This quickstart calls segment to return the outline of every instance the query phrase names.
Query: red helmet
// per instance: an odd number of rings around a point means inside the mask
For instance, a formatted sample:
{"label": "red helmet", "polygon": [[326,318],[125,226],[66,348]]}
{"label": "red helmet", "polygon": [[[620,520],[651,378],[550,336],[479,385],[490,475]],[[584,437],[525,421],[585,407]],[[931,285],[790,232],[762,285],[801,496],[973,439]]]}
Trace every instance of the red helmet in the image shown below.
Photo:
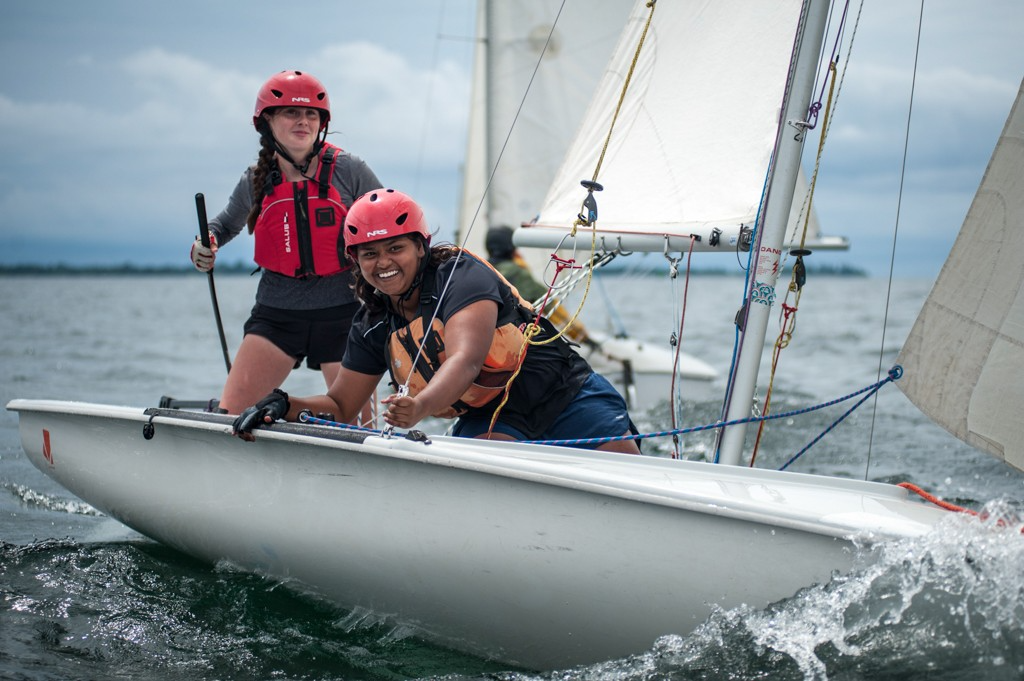
{"label": "red helmet", "polygon": [[314,108],[321,111],[321,129],[325,128],[330,118],[330,103],[326,90],[320,81],[311,75],[297,70],[281,71],[268,79],[258,92],[252,124],[256,125],[262,113],[269,108],[291,106]]}
{"label": "red helmet", "polygon": [[355,261],[355,248],[361,244],[392,238],[403,235],[419,234],[425,241],[425,245],[429,246],[431,234],[422,210],[408,195],[390,188],[381,188],[362,195],[353,203],[346,216],[344,227],[344,238],[346,254]]}

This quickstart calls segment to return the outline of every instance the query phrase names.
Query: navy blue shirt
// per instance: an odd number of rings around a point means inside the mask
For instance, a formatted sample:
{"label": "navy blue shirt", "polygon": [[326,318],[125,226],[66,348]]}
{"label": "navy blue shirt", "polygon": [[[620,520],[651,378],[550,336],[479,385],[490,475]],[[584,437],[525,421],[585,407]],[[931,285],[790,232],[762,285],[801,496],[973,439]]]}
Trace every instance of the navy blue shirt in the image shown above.
{"label": "navy blue shirt", "polygon": [[[563,339],[552,343],[529,346],[520,372],[512,384],[508,400],[498,418],[533,438],[539,437],[573,399],[592,370],[585,360]],[[423,276],[433,278],[433,291],[437,298],[437,318],[445,323],[460,310],[480,300],[490,300],[498,304],[498,325],[517,315],[518,299],[506,282],[490,267],[464,252],[458,260],[453,258],[440,264],[436,270],[428,269]],[[386,349],[391,332],[408,324],[404,317],[390,313],[372,313],[364,306],[354,319],[342,364],[348,369],[370,375],[382,375],[388,371]],[[481,407],[470,409],[466,416],[481,415],[490,416],[501,401],[500,397]],[[550,338],[555,331],[546,320],[542,320],[542,332],[535,340]],[[429,309],[421,307],[421,316],[429,315]]]}

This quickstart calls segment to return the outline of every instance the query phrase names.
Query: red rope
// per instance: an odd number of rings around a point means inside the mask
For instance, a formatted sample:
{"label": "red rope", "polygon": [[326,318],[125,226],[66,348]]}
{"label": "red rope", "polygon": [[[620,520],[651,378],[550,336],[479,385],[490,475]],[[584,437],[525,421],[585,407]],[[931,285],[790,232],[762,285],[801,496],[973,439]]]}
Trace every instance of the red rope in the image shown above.
{"label": "red rope", "polygon": [[[671,423],[673,431],[677,428],[676,420],[677,410],[676,393],[676,379],[678,372],[688,295],[688,289],[690,278],[692,255],[696,239],[691,235],[687,261],[682,307],[674,357],[672,377],[670,385]],[[673,446],[672,459],[681,459],[680,441],[677,435],[673,435]]]}
{"label": "red rope", "polygon": [[[946,510],[957,512],[966,513],[981,518],[983,521],[988,516],[966,508],[961,507],[945,502],[930,494],[917,486],[907,482],[904,482],[897,485],[915,493],[930,502]],[[1008,524],[1005,520],[999,519],[996,524],[1000,527],[1006,527]],[[1024,536],[1024,526],[1022,526],[1020,532]]]}
{"label": "red rope", "polygon": [[957,512],[966,513],[977,516],[978,512],[949,503],[941,500],[937,497],[925,491],[921,488],[911,483],[903,482],[896,485],[917,494],[926,500],[946,510]]}

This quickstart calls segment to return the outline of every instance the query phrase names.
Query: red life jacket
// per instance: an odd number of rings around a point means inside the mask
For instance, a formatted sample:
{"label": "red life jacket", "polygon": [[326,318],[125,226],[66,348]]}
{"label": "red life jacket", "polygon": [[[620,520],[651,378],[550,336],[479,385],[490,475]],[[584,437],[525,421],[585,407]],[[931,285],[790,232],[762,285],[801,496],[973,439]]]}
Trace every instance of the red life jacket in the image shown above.
{"label": "red life jacket", "polygon": [[341,228],[348,209],[342,202],[338,191],[331,182],[336,158],[340,148],[325,143],[319,159],[319,171],[317,181],[285,182],[274,186],[272,193],[264,198],[261,212],[254,227],[255,245],[254,260],[260,267],[291,277],[303,277],[313,274],[324,276],[341,273],[350,267],[344,252],[343,236]]}

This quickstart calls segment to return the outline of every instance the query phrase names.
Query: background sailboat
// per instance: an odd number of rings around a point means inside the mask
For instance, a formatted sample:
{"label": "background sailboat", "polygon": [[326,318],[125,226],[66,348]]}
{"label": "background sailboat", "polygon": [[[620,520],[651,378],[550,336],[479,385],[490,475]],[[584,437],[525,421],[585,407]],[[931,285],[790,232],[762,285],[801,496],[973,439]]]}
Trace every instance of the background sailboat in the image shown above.
{"label": "background sailboat", "polygon": [[[633,4],[619,0],[569,1],[563,4],[542,0],[479,0],[477,11],[477,30],[467,147],[459,214],[458,241],[476,252],[484,253],[484,235],[490,225],[516,225],[535,216],[574,134]],[[530,253],[531,260],[540,253]]]}

